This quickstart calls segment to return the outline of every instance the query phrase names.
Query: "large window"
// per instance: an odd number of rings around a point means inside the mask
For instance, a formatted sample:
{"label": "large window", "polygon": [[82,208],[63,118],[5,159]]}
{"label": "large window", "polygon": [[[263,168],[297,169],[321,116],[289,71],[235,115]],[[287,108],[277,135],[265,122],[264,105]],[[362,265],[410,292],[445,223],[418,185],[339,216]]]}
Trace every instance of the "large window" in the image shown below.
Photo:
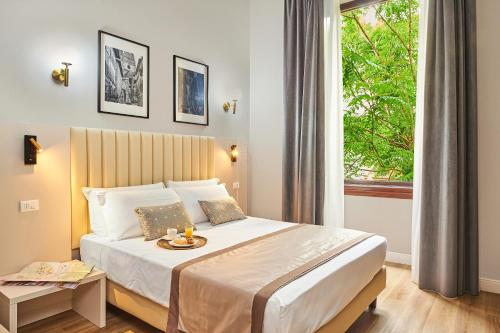
{"label": "large window", "polygon": [[[390,0],[374,4],[372,0],[357,0],[350,3],[358,9],[349,9],[349,3],[343,5],[342,44],[344,103],[344,142],[345,178],[347,184],[361,184],[374,181],[377,186],[383,186],[387,181],[400,182],[406,188],[413,179],[413,161],[416,90],[418,24],[418,0]],[[389,184],[394,187],[394,183]]]}

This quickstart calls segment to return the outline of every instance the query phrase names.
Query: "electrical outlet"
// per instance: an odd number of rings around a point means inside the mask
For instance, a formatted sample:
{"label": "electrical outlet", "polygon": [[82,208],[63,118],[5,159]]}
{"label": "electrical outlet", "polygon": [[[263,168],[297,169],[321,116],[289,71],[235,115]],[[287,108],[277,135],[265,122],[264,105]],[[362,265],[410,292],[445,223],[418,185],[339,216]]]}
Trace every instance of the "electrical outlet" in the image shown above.
{"label": "electrical outlet", "polygon": [[21,213],[33,211],[38,211],[39,209],[39,200],[28,200],[24,201],[20,201],[20,211]]}
{"label": "electrical outlet", "polygon": [[240,187],[240,183],[238,182],[233,182],[233,189],[239,189]]}

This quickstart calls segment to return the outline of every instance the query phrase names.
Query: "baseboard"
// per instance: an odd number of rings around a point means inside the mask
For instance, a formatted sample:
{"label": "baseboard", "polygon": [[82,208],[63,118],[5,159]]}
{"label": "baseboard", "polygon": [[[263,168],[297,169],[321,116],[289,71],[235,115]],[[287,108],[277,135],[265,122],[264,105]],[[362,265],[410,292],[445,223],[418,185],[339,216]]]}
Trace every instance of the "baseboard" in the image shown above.
{"label": "baseboard", "polygon": [[[485,278],[480,278],[479,281],[480,286],[480,290],[483,291],[493,293],[500,294],[500,280],[497,280]],[[409,265],[411,266],[411,255],[409,254],[400,253],[388,251],[386,253],[386,261],[391,263],[395,263]]]}
{"label": "baseboard", "polygon": [[386,260],[387,262],[396,263],[400,264],[411,265],[411,255],[409,254],[399,253],[395,252],[387,251],[386,256]]}
{"label": "baseboard", "polygon": [[480,278],[479,280],[480,286],[480,290],[493,293],[500,294],[500,280],[496,280],[485,278]]}

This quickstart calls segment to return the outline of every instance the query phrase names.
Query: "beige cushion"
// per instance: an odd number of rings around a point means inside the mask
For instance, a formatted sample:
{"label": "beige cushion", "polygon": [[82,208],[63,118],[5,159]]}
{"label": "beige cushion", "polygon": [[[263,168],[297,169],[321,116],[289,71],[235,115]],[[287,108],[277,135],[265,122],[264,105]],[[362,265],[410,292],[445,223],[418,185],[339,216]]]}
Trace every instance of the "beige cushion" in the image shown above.
{"label": "beige cushion", "polygon": [[220,199],[216,200],[204,201],[200,200],[199,203],[206,216],[207,216],[210,222],[214,225],[220,224],[232,221],[246,219],[246,216],[233,198],[227,198],[225,199]]}
{"label": "beige cushion", "polygon": [[184,232],[185,227],[189,225],[194,226],[192,223],[190,218],[186,211],[182,202],[177,202],[172,204],[159,206],[141,207],[134,209],[139,218],[140,225],[146,241],[157,239],[167,234],[167,228],[176,228],[178,232]]}

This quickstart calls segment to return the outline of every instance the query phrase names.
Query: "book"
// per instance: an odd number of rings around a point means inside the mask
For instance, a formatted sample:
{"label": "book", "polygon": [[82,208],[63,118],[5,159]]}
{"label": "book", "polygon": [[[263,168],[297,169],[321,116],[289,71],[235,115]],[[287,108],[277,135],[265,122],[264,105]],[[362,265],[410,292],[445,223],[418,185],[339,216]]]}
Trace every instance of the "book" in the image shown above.
{"label": "book", "polygon": [[35,262],[25,267],[19,272],[1,278],[4,283],[23,282],[46,282],[69,283],[78,283],[92,271],[93,267],[85,264],[78,260],[74,260],[62,263],[56,262]]}

